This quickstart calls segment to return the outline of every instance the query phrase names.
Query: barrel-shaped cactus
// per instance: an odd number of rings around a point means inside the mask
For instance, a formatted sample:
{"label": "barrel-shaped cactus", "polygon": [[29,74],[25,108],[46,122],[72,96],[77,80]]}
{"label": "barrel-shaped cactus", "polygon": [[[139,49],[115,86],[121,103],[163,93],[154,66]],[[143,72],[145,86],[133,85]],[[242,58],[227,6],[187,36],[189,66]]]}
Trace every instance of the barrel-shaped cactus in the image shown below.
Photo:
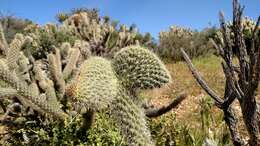
{"label": "barrel-shaped cactus", "polygon": [[118,93],[118,81],[115,73],[112,67],[111,62],[103,58],[99,57],[92,57],[84,62],[81,66],[81,69],[80,74],[78,78],[78,82],[76,86],[76,98],[84,104],[84,107],[86,107],[92,110],[100,110],[106,107],[110,104],[112,100]]}
{"label": "barrel-shaped cactus", "polygon": [[123,49],[117,53],[112,61],[114,69],[121,84],[119,93],[116,97],[111,107],[112,113],[112,117],[114,117],[120,129],[126,140],[129,145],[153,145],[150,135],[150,131],[146,125],[146,117],[144,112],[141,107],[141,103],[135,101],[140,101],[136,94],[136,89],[144,89],[160,87],[170,81],[170,76],[166,68],[156,55],[148,50],[139,46],[130,46]]}
{"label": "barrel-shaped cactus", "polygon": [[156,55],[147,49],[143,48],[139,46],[130,46],[122,49],[115,56],[113,60],[113,65],[116,72],[126,87],[134,89],[136,88],[143,89],[149,89],[159,87],[170,81],[170,76],[165,66],[164,65]]}

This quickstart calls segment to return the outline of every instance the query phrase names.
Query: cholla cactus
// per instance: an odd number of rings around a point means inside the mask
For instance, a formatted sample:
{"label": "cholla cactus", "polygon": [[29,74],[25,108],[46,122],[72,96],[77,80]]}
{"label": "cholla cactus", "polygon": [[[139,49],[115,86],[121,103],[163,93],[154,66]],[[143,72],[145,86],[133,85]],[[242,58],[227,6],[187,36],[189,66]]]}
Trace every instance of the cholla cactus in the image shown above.
{"label": "cholla cactus", "polygon": [[4,55],[6,55],[6,50],[5,50],[8,46],[4,33],[4,31],[2,27],[2,25],[0,22],[0,55],[2,51],[3,56]]}
{"label": "cholla cactus", "polygon": [[163,37],[168,37],[172,35],[173,35],[180,38],[185,37],[191,36],[193,35],[193,31],[187,28],[179,27],[181,26],[177,26],[173,25],[175,26],[171,26],[169,30],[170,31],[163,31],[159,33],[160,40],[161,39],[165,38]]}
{"label": "cholla cactus", "polygon": [[[244,31],[248,31],[252,33],[253,30],[256,24],[256,22],[252,19],[248,17],[244,17],[242,21],[243,32]],[[259,30],[259,27],[258,28]]]}
{"label": "cholla cactus", "polygon": [[[41,67],[41,62],[40,60],[33,62],[35,63],[30,64],[29,60],[20,50],[25,43],[27,42],[25,38],[22,34],[17,34],[15,38],[11,43],[9,49],[7,49],[7,54],[5,58],[1,62],[1,71],[0,75],[1,79],[10,85],[18,93],[16,93],[22,102],[26,102],[23,104],[30,105],[34,109],[44,114],[48,113],[59,119],[63,119],[68,116],[60,109],[60,105],[56,97],[59,93],[61,98],[64,95],[65,83],[62,77],[61,70],[61,66],[59,54],[58,50],[55,56],[51,54],[49,56],[49,68],[53,81],[48,78],[44,71]],[[31,85],[37,85],[34,91],[30,90]],[[45,93],[37,93],[36,90],[41,89]],[[55,92],[54,84],[59,89]],[[35,80],[38,81],[39,85],[35,84]],[[33,72],[30,72],[30,69],[33,69]],[[34,67],[30,67],[31,64]],[[55,81],[55,84],[52,82]]]}
{"label": "cholla cactus", "polygon": [[[84,41],[88,43],[88,48],[93,55],[111,57],[119,50],[124,47],[130,45],[135,44],[137,37],[137,31],[130,31],[126,26],[122,25],[123,29],[118,30],[111,25],[103,21],[98,21],[97,19],[93,19],[91,15],[84,11],[80,12],[74,14],[70,16],[65,16],[69,18],[64,18],[63,22],[59,25],[51,24],[47,24],[41,28],[37,25],[30,25],[25,29],[25,33],[29,36],[34,40],[30,47],[33,49],[29,50],[34,57],[39,58],[46,57],[46,52],[52,52],[53,50],[52,46],[61,46],[63,42],[68,42],[72,45],[74,45],[75,41],[78,40]],[[63,15],[60,16],[63,17]]]}
{"label": "cholla cactus", "polygon": [[91,52],[95,55],[102,56],[108,56],[110,57],[121,48],[135,43],[136,37],[137,32],[132,31],[132,32],[123,25],[121,26],[125,29],[116,30],[113,26],[109,25],[104,21],[98,21],[95,19],[91,19],[88,13],[84,12],[79,12],[66,19],[62,25],[62,27],[66,28],[66,29],[71,31],[74,35],[83,40],[85,40],[89,42]]}
{"label": "cholla cactus", "polygon": [[177,26],[172,26],[166,31],[161,31],[159,34],[160,43],[159,48],[160,49],[156,50],[156,53],[163,57],[170,58],[177,61],[182,59],[181,55],[180,48],[184,48],[189,50],[191,53],[192,54],[196,54],[196,52],[200,52],[192,45],[193,38],[195,33],[191,30],[188,28]]}
{"label": "cholla cactus", "polygon": [[[248,17],[244,17],[241,22],[242,28],[242,32],[244,36],[245,40],[245,43],[247,50],[251,47],[251,43],[250,40],[252,37],[253,31],[256,24],[256,22],[252,19]],[[217,31],[213,38],[216,43],[220,45],[224,45],[223,36],[220,30],[218,31]],[[232,41],[235,36],[234,35],[233,25],[232,22],[229,22],[226,24],[228,29],[228,34],[231,39],[231,40],[232,46],[234,42],[232,42]],[[237,48],[233,47],[233,52],[235,53],[237,52]],[[260,38],[260,33],[257,33],[257,38]],[[259,31],[260,27],[257,28]]]}

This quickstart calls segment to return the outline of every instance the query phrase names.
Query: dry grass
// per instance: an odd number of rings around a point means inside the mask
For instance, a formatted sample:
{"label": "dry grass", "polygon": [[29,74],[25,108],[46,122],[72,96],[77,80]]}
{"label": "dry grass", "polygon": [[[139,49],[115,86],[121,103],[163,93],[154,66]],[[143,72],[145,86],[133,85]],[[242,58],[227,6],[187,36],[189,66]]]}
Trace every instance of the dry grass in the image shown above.
{"label": "dry grass", "polygon": [[[207,95],[198,85],[192,75],[188,68],[184,62],[178,62],[176,63],[167,63],[166,65],[171,74],[172,78],[172,82],[163,88],[146,91],[143,93],[145,97],[148,97],[152,99],[151,102],[156,105],[162,105],[168,102],[171,98],[175,98],[178,93],[185,91],[188,95],[187,99],[183,101],[176,111],[175,111],[177,120],[190,123],[192,121],[194,121],[194,124],[190,124],[194,128],[198,126],[199,123],[196,122],[200,116],[199,101]],[[220,94],[223,93],[224,87],[224,75],[221,70],[221,60],[214,55],[206,57],[198,58],[193,60],[194,65],[195,65],[209,85],[211,87],[216,90],[216,92]]]}
{"label": "dry grass", "polygon": [[[176,63],[166,63],[166,65],[171,74],[172,78],[172,82],[163,88],[145,91],[141,94],[146,97],[153,98],[153,100],[167,98],[174,98],[174,96],[183,91],[187,92],[190,97],[195,96],[194,99],[198,96],[205,95],[207,95],[200,87],[196,82],[188,68],[184,62],[178,62]],[[193,63],[197,69],[198,69],[202,76],[208,84],[218,95],[222,96],[224,92],[225,79],[224,74],[222,71],[221,63],[221,59],[213,55],[210,56],[197,58],[193,60]],[[258,96],[260,93],[260,88],[258,91]],[[189,100],[195,100],[190,98],[189,98]]]}
{"label": "dry grass", "polygon": [[[171,98],[175,98],[176,95],[181,92],[184,91],[188,93],[188,98],[181,103],[178,108],[173,111],[176,115],[176,119],[182,124],[189,125],[190,128],[195,129],[201,128],[201,117],[200,113],[202,109],[200,102],[203,98],[204,100],[207,95],[198,85],[192,75],[188,68],[184,62],[179,62],[175,63],[167,63],[166,65],[171,74],[172,78],[172,82],[166,86],[160,89],[156,89],[143,92],[143,96],[151,98],[151,102],[156,105],[162,105],[168,102]],[[199,71],[210,87],[215,90],[216,93],[221,96],[223,95],[224,91],[225,80],[221,65],[221,59],[215,56],[211,55],[206,57],[197,58],[193,60],[193,63]],[[219,121],[211,124],[210,128],[213,127],[212,132],[219,132],[225,130],[223,125],[225,125],[222,119],[222,112],[214,106],[210,111],[211,115],[212,113],[212,118],[216,118],[211,121]],[[239,112],[237,112],[241,119],[240,108],[238,102],[234,102],[234,108]],[[243,121],[239,125],[240,130],[245,132]],[[258,90],[258,95],[260,94],[260,90]]]}

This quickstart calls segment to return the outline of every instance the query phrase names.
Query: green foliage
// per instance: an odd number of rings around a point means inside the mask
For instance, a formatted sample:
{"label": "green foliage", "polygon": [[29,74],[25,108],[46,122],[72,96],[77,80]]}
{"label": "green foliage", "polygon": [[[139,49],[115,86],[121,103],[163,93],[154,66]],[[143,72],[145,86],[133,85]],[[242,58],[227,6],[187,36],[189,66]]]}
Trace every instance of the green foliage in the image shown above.
{"label": "green foliage", "polygon": [[[181,121],[178,119],[176,119],[175,113],[168,113],[162,116],[155,119],[151,119],[149,123],[151,131],[152,137],[156,141],[156,145],[182,145],[197,146],[206,145],[206,143],[211,143],[217,145],[224,146],[232,143],[229,137],[228,127],[225,124],[223,120],[223,115],[218,115],[214,110],[212,99],[209,97],[203,97],[200,101],[198,111],[194,111],[200,114],[193,113],[191,117],[185,121]],[[199,123],[201,125],[196,125]]]}
{"label": "green foliage", "polygon": [[98,146],[109,145],[117,146],[121,146],[125,145],[125,143],[123,137],[120,133],[120,131],[117,127],[116,123],[112,120],[110,114],[112,113],[105,112],[101,112],[95,115],[95,123],[93,124],[91,129],[87,131],[88,135],[87,145],[92,145],[94,144]]}
{"label": "green foliage", "polygon": [[94,145],[99,146],[108,145],[121,146],[125,145],[121,135],[114,122],[110,118],[108,113],[103,111],[95,115],[95,122],[92,126],[88,131],[82,131],[82,116],[78,115],[74,117],[66,124],[62,123],[58,121],[53,121],[49,119],[45,119],[42,117],[31,117],[29,116],[25,118],[17,118],[14,123],[19,125],[10,129],[9,133],[12,138],[4,144],[15,145],[38,145],[42,146],[53,145],[60,145],[64,146],[71,145]]}
{"label": "green foliage", "polygon": [[166,83],[170,82],[170,76],[165,66],[164,65],[155,54],[148,50],[139,46],[131,46],[124,48],[116,54],[113,60],[113,65],[115,69],[115,70],[125,86],[129,89],[133,89],[138,88],[143,89],[147,89],[160,87]]}

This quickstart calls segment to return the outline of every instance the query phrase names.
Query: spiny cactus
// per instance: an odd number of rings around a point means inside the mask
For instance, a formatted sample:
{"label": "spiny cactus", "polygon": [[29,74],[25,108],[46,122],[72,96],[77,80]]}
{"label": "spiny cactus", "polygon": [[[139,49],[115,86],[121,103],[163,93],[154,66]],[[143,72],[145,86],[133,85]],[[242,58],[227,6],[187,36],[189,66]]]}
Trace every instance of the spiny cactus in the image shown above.
{"label": "spiny cactus", "polygon": [[133,31],[131,31],[124,25],[121,26],[122,29],[118,30],[111,25],[105,21],[99,21],[96,19],[92,19],[90,14],[86,12],[79,12],[72,15],[63,22],[62,27],[66,28],[66,29],[71,31],[74,35],[83,40],[88,41],[90,49],[92,53],[93,54],[99,56],[106,56],[111,57],[119,50],[123,47],[130,45],[135,43],[137,39],[137,32]]}
{"label": "spiny cactus", "polygon": [[17,77],[15,73],[8,69],[6,65],[7,63],[3,60],[1,60],[0,63],[0,75],[1,79],[8,83],[16,90],[18,91],[16,92],[25,98],[25,100],[31,101],[30,102],[34,105],[31,107],[36,107],[34,106],[40,107],[34,110],[41,109],[42,109],[40,112],[44,111],[54,115],[55,116],[62,119],[67,116],[61,110],[55,106],[52,105],[56,103],[46,103],[44,97],[39,95],[35,97],[30,90],[27,84],[23,81],[22,81],[18,78]]}
{"label": "spiny cactus", "polygon": [[[0,46],[4,46],[1,53],[0,64],[0,82],[4,81],[5,85],[0,87],[0,96],[9,97],[13,97],[13,102],[22,108],[26,108],[21,115],[25,120],[29,117],[23,116],[29,114],[28,109],[32,109],[34,115],[46,115],[38,118],[44,118],[36,121],[44,125],[44,120],[56,118],[64,124],[59,127],[70,127],[70,123],[66,121],[72,121],[71,116],[75,117],[80,116],[84,127],[89,111],[92,115],[104,112],[109,113],[110,119],[105,120],[113,120],[121,133],[122,137],[128,145],[153,145],[148,127],[147,127],[145,111],[142,107],[142,99],[138,97],[137,93],[138,89],[148,89],[160,87],[170,81],[170,76],[164,65],[156,55],[148,50],[139,46],[131,46],[121,49],[121,47],[131,45],[135,40],[135,33],[130,31],[123,25],[120,30],[116,30],[107,24],[97,21],[89,21],[88,16],[83,13],[77,13],[69,18],[60,26],[49,24],[43,27],[33,26],[27,29],[25,35],[17,34],[14,40],[9,44]],[[60,37],[66,33],[65,39],[69,33],[76,37],[73,42],[63,41]],[[40,127],[46,132],[52,134],[56,132],[44,127]],[[82,128],[83,131],[76,131],[86,136],[86,129]],[[67,133],[66,129],[58,129],[62,132]],[[98,56],[109,56],[106,59]],[[77,130],[81,128],[77,122]],[[114,57],[114,53],[120,50]],[[13,120],[18,119],[13,116]]]}
{"label": "spiny cactus", "polygon": [[[109,57],[110,59],[118,51],[122,48],[127,46],[136,44],[138,39],[142,39],[142,35],[138,33],[136,29],[130,29],[123,24],[119,30],[111,24],[102,19],[93,19],[90,13],[80,11],[74,14],[69,14],[69,17],[64,20],[60,25],[51,24],[47,24],[42,27],[33,24],[28,26],[25,30],[25,34],[33,38],[34,41],[31,45],[31,52],[35,58],[39,58],[46,57],[46,53],[53,52],[53,45],[57,47],[61,45],[64,42],[68,42],[72,47],[76,40],[80,40],[85,43],[83,46],[88,48],[91,52],[92,55]],[[146,43],[151,40],[142,41],[142,45]],[[83,52],[87,50],[84,49],[79,49]]]}
{"label": "spiny cactus", "polygon": [[76,90],[76,98],[84,104],[84,107],[86,107],[93,110],[100,110],[105,108],[110,104],[113,99],[118,93],[119,88],[118,85],[119,84],[115,73],[112,67],[111,62],[105,59],[98,57],[92,57],[84,62],[81,66],[80,75],[79,74]]}
{"label": "spiny cactus", "polygon": [[146,122],[146,117],[143,110],[140,105],[137,104],[132,100],[137,97],[135,97],[130,93],[123,87],[121,87],[120,91],[116,98],[112,103],[111,110],[111,115],[112,117],[116,122],[119,127],[120,130],[128,145],[137,145],[148,146],[153,145],[153,141],[152,141],[150,132]]}
{"label": "spiny cactus", "polygon": [[124,48],[116,54],[113,60],[113,65],[118,75],[126,86],[129,88],[137,88],[144,89],[160,87],[164,84],[169,82],[170,80],[170,76],[164,65],[157,56],[148,50],[144,48],[138,47],[140,46],[130,46],[125,48]]}
{"label": "spiny cactus", "polygon": [[3,28],[1,22],[0,25],[0,55],[2,51],[3,56],[4,55],[6,55],[6,50],[4,49],[8,48],[8,44],[5,37]]}
{"label": "spiny cactus", "polygon": [[120,89],[119,93],[112,104],[112,117],[114,117],[118,124],[123,134],[126,138],[127,143],[130,145],[153,145],[148,127],[146,125],[146,118],[143,110],[141,107],[141,99],[137,95],[137,89],[144,89],[160,87],[170,81],[170,76],[168,72],[165,67],[155,54],[146,49],[139,46],[130,46],[123,49],[117,53],[112,61],[114,68],[121,83]]}
{"label": "spiny cactus", "polygon": [[113,120],[115,121],[128,145],[153,145],[149,130],[146,124],[146,117],[141,105],[141,99],[137,97],[136,90],[141,89],[160,87],[164,84],[170,82],[170,77],[165,67],[155,54],[139,46],[132,46],[123,49],[117,53],[112,61],[98,57],[92,57],[83,63],[82,62],[80,73],[77,82],[75,94],[76,100],[82,103],[84,105],[80,112],[85,112],[88,110],[102,110],[108,107],[109,112]]}
{"label": "spiny cactus", "polygon": [[[64,100],[65,96],[67,80],[70,76],[71,79],[74,71],[78,62],[79,57],[82,56],[78,48],[69,48],[66,56],[61,56],[65,54],[62,54],[57,48],[53,47],[55,51],[52,53],[46,55],[46,58],[39,59],[35,58],[29,53],[27,51],[31,46],[27,44],[34,43],[34,39],[29,36],[25,36],[21,34],[17,34],[13,40],[10,44],[8,48],[4,48],[4,52],[2,52],[4,58],[1,59],[1,72],[0,76],[1,80],[8,84],[14,90],[16,90],[15,94],[20,101],[25,105],[30,107],[39,112],[44,114],[47,113],[55,117],[63,120],[68,116],[65,112],[61,110],[61,106],[60,101]],[[56,28],[50,24],[45,27],[47,27],[50,31]],[[4,96],[8,96],[7,91]],[[86,59],[89,56],[85,56]],[[82,47],[78,45],[77,47]],[[63,70],[63,65],[65,66]]]}

